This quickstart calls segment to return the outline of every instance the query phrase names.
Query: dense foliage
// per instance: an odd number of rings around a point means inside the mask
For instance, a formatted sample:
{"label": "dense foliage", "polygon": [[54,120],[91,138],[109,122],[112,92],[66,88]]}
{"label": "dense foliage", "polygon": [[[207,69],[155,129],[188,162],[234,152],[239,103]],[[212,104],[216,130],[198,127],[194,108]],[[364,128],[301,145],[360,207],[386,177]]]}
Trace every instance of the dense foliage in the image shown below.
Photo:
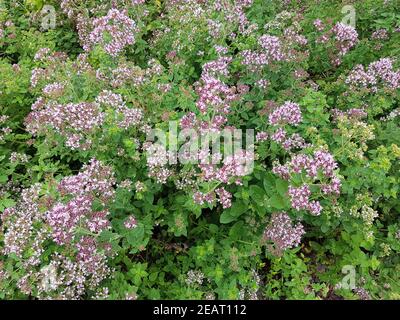
{"label": "dense foliage", "polygon": [[[0,17],[0,299],[400,299],[400,44],[400,2],[396,0],[335,1],[331,0],[111,0],[36,0],[16,1],[1,1]],[[254,131],[254,139],[223,158],[208,147],[191,153],[196,135],[216,145],[219,132],[243,132]],[[150,136],[156,130],[165,133],[168,150]],[[175,159],[170,150],[174,148],[183,152]],[[48,27],[53,17],[56,25]]]}

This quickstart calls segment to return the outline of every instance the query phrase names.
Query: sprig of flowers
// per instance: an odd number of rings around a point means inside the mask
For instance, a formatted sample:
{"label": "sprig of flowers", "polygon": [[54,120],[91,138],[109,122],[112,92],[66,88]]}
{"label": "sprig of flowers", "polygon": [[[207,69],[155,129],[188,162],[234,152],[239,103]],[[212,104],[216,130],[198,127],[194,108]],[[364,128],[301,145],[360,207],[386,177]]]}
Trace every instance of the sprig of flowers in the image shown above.
{"label": "sprig of flowers", "polygon": [[301,243],[301,239],[305,232],[303,225],[300,223],[294,224],[292,220],[286,212],[281,212],[277,213],[273,213],[269,223],[265,230],[263,235],[263,239],[274,244],[273,252],[277,254],[282,254],[283,251],[297,246]]}

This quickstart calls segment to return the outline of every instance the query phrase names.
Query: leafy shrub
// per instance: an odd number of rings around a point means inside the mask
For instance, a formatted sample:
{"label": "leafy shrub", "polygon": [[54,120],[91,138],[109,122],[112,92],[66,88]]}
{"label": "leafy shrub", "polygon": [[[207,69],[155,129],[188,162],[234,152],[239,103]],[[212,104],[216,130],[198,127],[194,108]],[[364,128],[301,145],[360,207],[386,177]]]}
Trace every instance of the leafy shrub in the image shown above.
{"label": "leafy shrub", "polygon": [[[45,14],[43,1],[5,2],[0,10],[0,195],[0,299],[399,299],[399,275],[400,227],[399,176],[400,141],[399,134],[400,66],[399,61],[400,17],[396,10],[398,2],[369,0],[354,4],[356,28],[343,22],[342,8],[336,1],[272,1],[267,7],[263,0],[209,1],[189,0],[145,1],[62,0],[49,2],[56,9],[56,28],[44,30],[41,21]],[[229,146],[221,143],[219,133],[230,135],[239,131],[239,147],[229,153]],[[211,144],[196,150],[200,138]],[[346,283],[348,269],[354,271],[354,279]],[[246,132],[255,132],[255,142]],[[181,151],[175,158],[171,150]],[[161,143],[164,138],[168,151]]]}

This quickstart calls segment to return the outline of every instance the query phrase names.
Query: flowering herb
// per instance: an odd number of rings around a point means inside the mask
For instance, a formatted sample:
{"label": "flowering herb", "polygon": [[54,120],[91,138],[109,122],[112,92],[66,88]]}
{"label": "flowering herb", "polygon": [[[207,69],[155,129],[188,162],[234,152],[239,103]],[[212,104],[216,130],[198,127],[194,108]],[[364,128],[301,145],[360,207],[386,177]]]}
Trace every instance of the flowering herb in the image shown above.
{"label": "flowering herb", "polygon": [[378,0],[352,1],[342,8],[340,1],[277,1],[244,0],[95,0],[91,1],[61,0],[42,5],[40,1],[26,1],[24,7],[5,0],[0,15],[0,299],[196,299],[398,299],[400,236],[399,208],[400,154],[399,126],[400,104],[399,17],[397,1]]}

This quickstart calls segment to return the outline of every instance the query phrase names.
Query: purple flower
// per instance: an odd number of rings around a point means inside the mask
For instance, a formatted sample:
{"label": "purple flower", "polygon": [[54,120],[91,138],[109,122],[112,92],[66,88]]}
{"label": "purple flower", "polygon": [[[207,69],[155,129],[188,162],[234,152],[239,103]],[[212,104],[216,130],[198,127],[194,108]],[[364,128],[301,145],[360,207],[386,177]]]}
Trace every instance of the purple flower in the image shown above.
{"label": "purple flower", "polygon": [[388,31],[385,29],[378,29],[380,30],[376,30],[371,36],[371,39],[376,40],[387,40],[389,38]]}
{"label": "purple flower", "polygon": [[67,141],[67,145],[74,149],[78,148],[87,149],[90,145],[90,140],[86,140],[87,135],[90,135],[96,129],[104,123],[105,115],[101,110],[97,103],[82,102],[77,104],[71,103],[64,105],[51,102],[39,110],[36,109],[37,104],[34,105],[36,110],[32,110],[25,120],[26,127],[29,132],[34,135],[37,135],[43,132],[49,127],[59,134],[65,137]]}
{"label": "purple flower", "polygon": [[267,132],[261,131],[262,132],[258,132],[256,135],[256,141],[259,142],[265,141],[267,140],[269,135],[268,134]]}
{"label": "purple flower", "polygon": [[288,167],[284,165],[280,165],[278,162],[277,164],[275,163],[272,170],[273,173],[279,176],[283,179],[285,180],[289,180],[290,178],[290,172]]}
{"label": "purple flower", "polygon": [[199,98],[196,104],[199,109],[201,113],[205,114],[210,109],[214,110],[219,113],[227,114],[230,110],[230,103],[236,99],[236,95],[229,86],[225,84],[220,80],[211,76],[208,74],[203,74],[201,80],[201,85],[196,89]]}
{"label": "purple flower", "polygon": [[298,211],[309,208],[309,198],[311,194],[311,193],[310,189],[308,185],[305,184],[300,187],[296,188],[292,186],[289,186],[288,191],[288,192],[291,202],[292,207]]}
{"label": "purple flower", "polygon": [[287,132],[282,128],[278,128],[275,132],[275,133],[271,135],[271,139],[274,141],[278,143],[283,143],[285,141]]}
{"label": "purple flower", "polygon": [[319,19],[316,19],[313,23],[314,27],[319,31],[320,31],[320,32],[324,30],[324,26],[323,22]]}
{"label": "purple flower", "polygon": [[379,80],[380,80],[390,88],[392,89],[396,89],[400,88],[400,71],[395,72],[393,69],[393,61],[389,58],[383,58],[379,60],[370,64],[368,68],[368,73],[372,76]]}
{"label": "purple flower", "polygon": [[[84,50],[89,50],[92,45],[100,44],[109,55],[116,57],[127,46],[135,43],[135,38],[134,36],[137,31],[136,23],[127,16],[125,11],[119,11],[116,9],[110,9],[105,17],[94,19],[93,24],[94,28],[89,37],[90,44],[84,46]],[[107,40],[109,36],[110,40]]]}
{"label": "purple flower", "polygon": [[321,212],[323,208],[322,207],[319,201],[311,201],[308,206],[308,212],[309,210],[311,214],[316,216],[320,215]]}
{"label": "purple flower", "polygon": [[301,112],[300,107],[297,103],[293,103],[293,102],[288,101],[283,104],[283,105],[279,107],[270,114],[269,118],[269,122],[271,125],[286,124],[290,124],[295,126],[299,124],[302,120],[302,116]]}
{"label": "purple flower", "polygon": [[325,194],[333,194],[340,195],[341,182],[339,178],[337,177],[333,177],[330,183],[331,184],[326,184],[321,186],[321,191]]}
{"label": "purple flower", "polygon": [[307,155],[302,154],[298,154],[298,155],[293,156],[290,162],[290,167],[292,172],[295,173],[300,173],[304,170],[309,168],[312,161],[312,158]]}
{"label": "purple flower", "polygon": [[65,87],[65,85],[61,83],[55,82],[56,83],[52,83],[45,86],[42,91],[44,95],[53,99],[59,97],[63,94]]}
{"label": "purple flower", "polygon": [[358,40],[358,36],[357,32],[352,26],[339,22],[332,29],[333,32],[338,43],[339,51],[339,55],[343,56],[356,44]]}
{"label": "purple flower", "polygon": [[210,76],[216,76],[214,77],[223,76],[228,76],[229,74],[228,67],[233,58],[230,57],[219,57],[218,59],[207,63],[203,65],[203,74],[206,74]]}
{"label": "purple flower", "polygon": [[277,251],[280,252],[287,249],[292,248],[299,245],[302,237],[305,233],[304,229],[301,223],[298,223],[294,225],[291,219],[284,211],[280,213],[274,213],[271,217],[269,224],[265,230],[263,236],[265,240],[273,242]]}
{"label": "purple flower", "polygon": [[223,208],[225,209],[231,207],[232,201],[232,194],[227,191],[222,187],[217,189],[216,188],[215,192],[218,196],[220,198],[217,200],[221,203]]}
{"label": "purple flower", "polygon": [[135,217],[133,216],[129,216],[124,222],[124,224],[125,228],[129,229],[133,229],[137,227],[137,221]]}
{"label": "purple flower", "polygon": [[323,150],[319,150],[314,152],[314,157],[310,164],[309,165],[308,170],[308,174],[312,177],[316,177],[317,173],[319,169],[326,177],[333,177],[334,171],[337,167],[337,164],[333,157],[329,152]]}
{"label": "purple flower", "polygon": [[58,190],[63,194],[71,194],[77,196],[82,196],[88,194],[95,196],[101,199],[105,202],[110,200],[114,195],[115,192],[113,186],[116,182],[111,167],[103,165],[101,162],[95,159],[91,159],[89,164],[84,165],[81,172],[74,176],[66,177],[62,179],[58,186]]}
{"label": "purple flower", "polygon": [[258,40],[258,42],[260,46],[263,50],[266,55],[266,59],[269,61],[278,61],[283,60],[284,56],[282,52],[280,39],[278,37],[274,36],[266,35],[262,35]]}
{"label": "purple flower", "polygon": [[36,53],[34,57],[34,60],[38,60],[39,61],[44,60],[44,58],[48,57],[51,52],[51,49],[44,47],[46,48],[40,48]]}
{"label": "purple flower", "polygon": [[60,245],[65,244],[69,244],[73,239],[75,230],[80,220],[91,213],[91,209],[93,198],[89,196],[78,196],[66,204],[60,203],[56,204],[47,214],[47,223],[51,226],[52,230],[52,236],[55,242]]}

